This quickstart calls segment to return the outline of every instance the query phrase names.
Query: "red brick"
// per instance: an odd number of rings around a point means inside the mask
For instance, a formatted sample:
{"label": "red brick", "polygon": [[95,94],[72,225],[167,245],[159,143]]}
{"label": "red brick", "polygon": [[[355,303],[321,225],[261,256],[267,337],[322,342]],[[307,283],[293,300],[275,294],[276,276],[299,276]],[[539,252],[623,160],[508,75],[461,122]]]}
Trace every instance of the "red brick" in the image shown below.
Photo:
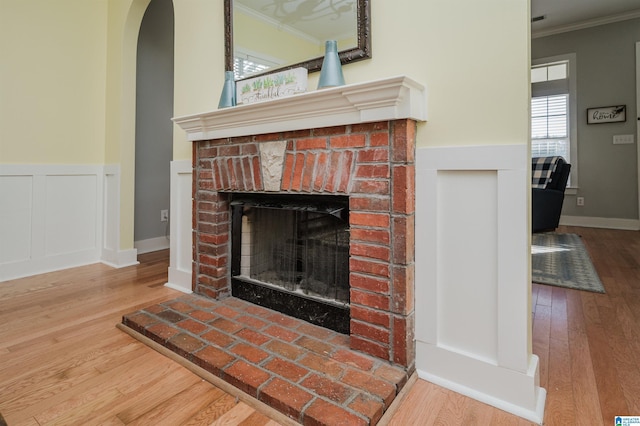
{"label": "red brick", "polygon": [[390,178],[390,170],[388,164],[361,164],[356,167],[356,172],[355,176],[358,178]]}
{"label": "red brick", "polygon": [[240,144],[241,153],[239,153],[243,156],[250,156],[257,155],[258,153],[258,148],[257,144],[253,143],[245,143],[241,145]]}
{"label": "red brick", "polygon": [[289,380],[293,382],[297,382],[301,379],[308,374],[309,370],[303,368],[296,364],[286,360],[279,358],[275,358],[266,364],[265,364],[264,368]]}
{"label": "red brick", "polygon": [[217,317],[212,313],[201,310],[196,310],[189,313],[190,316],[200,321],[207,322]]}
{"label": "red brick", "polygon": [[364,134],[353,134],[347,135],[334,136],[330,138],[330,148],[336,149],[343,148],[353,148],[364,147],[366,144],[366,139]]}
{"label": "red brick", "polygon": [[390,248],[385,246],[378,246],[358,243],[352,242],[350,245],[350,254],[353,256],[358,256],[381,260],[389,262],[391,254],[390,252]]}
{"label": "red brick", "polygon": [[247,363],[241,360],[224,369],[224,374],[225,380],[241,390],[249,394],[255,398],[258,394],[257,389],[270,378],[270,374],[253,365]]}
{"label": "red brick", "polygon": [[216,330],[212,330],[204,334],[200,337],[215,345],[222,348],[229,346],[231,343],[235,342],[235,339],[228,335],[220,332]]}
{"label": "red brick", "polygon": [[311,190],[312,181],[315,167],[316,155],[315,153],[307,153],[306,156],[302,179],[301,190],[308,192]]}
{"label": "red brick", "polygon": [[380,294],[389,294],[390,284],[389,279],[368,276],[355,273],[350,273],[350,284],[352,288],[357,288]]}
{"label": "red brick", "polygon": [[235,158],[233,159],[233,163],[236,179],[236,185],[234,189],[237,189],[242,191],[246,189],[244,185],[245,179],[243,172],[242,166],[242,162],[240,158]]}
{"label": "red brick", "polygon": [[218,329],[226,332],[232,334],[236,332],[243,327],[241,325],[233,321],[223,318],[219,318],[209,324]]}
{"label": "red brick", "polygon": [[263,318],[267,318],[274,313],[273,312],[273,311],[256,305],[250,304],[248,304],[246,308],[244,310],[248,313],[254,315],[259,316]]}
{"label": "red brick", "polygon": [[226,306],[222,305],[215,308],[214,312],[219,315],[226,318],[234,318],[241,314],[236,310]]}
{"label": "red brick", "polygon": [[185,357],[194,352],[199,350],[205,346],[205,343],[194,337],[188,334],[184,333],[179,333],[169,339],[166,344],[167,348],[168,348],[182,356]]}
{"label": "red brick", "polygon": [[292,342],[298,338],[299,334],[297,333],[278,326],[273,325],[264,330],[264,333],[268,334],[272,336],[288,342]]}
{"label": "red brick", "polygon": [[352,151],[344,151],[341,156],[341,167],[340,180],[338,184],[337,191],[340,192],[347,192],[349,188],[349,184],[351,181],[351,177],[353,168],[353,164],[354,154]]}
{"label": "red brick", "polygon": [[390,217],[388,214],[378,213],[351,212],[349,216],[351,226],[360,226],[375,227],[388,228],[390,225]]}
{"label": "red brick", "polygon": [[381,277],[390,277],[390,268],[388,264],[381,262],[364,259],[357,258],[349,258],[350,271],[355,272],[360,272],[375,275]]}
{"label": "red brick", "polygon": [[396,386],[396,392],[403,388],[406,383],[408,379],[406,371],[403,369],[394,365],[386,365],[384,364],[375,370],[374,375]]}
{"label": "red brick", "polygon": [[275,378],[261,388],[258,397],[258,399],[273,408],[283,413],[294,420],[299,420],[304,406],[314,398],[310,393],[295,385],[288,383],[279,378]]}
{"label": "red brick", "polygon": [[235,335],[257,346],[260,346],[272,339],[264,335],[255,331],[245,328],[236,333]]}
{"label": "red brick", "polygon": [[351,331],[351,335],[355,335],[360,336],[369,340],[381,343],[386,345],[390,345],[390,334],[389,330],[384,328],[360,322],[356,320],[352,319],[350,325]]}
{"label": "red brick", "polygon": [[303,322],[287,315],[282,314],[278,312],[274,312],[265,318],[271,322],[276,323],[282,326],[290,328],[294,328],[300,325]]}
{"label": "red brick", "polygon": [[266,352],[253,346],[243,343],[239,343],[232,347],[230,351],[246,359],[252,363],[257,364],[270,356]]}
{"label": "red brick", "polygon": [[250,157],[242,157],[242,165],[244,180],[244,186],[247,191],[253,191],[255,190],[254,186],[254,182],[252,174],[251,159]]}
{"label": "red brick", "polygon": [[360,393],[349,405],[349,408],[361,414],[370,420],[369,424],[374,425],[378,423],[382,416],[384,408],[384,404],[379,399],[367,394]]}
{"label": "red brick", "polygon": [[347,350],[339,350],[331,357],[334,359],[344,364],[354,367],[358,368],[365,371],[370,371],[374,365],[374,361],[370,358],[362,355],[353,351]]}
{"label": "red brick", "polygon": [[145,313],[140,313],[125,315],[125,319],[130,323],[136,324],[144,328],[148,325],[158,322],[158,320]]}
{"label": "red brick", "polygon": [[193,354],[193,359],[195,364],[216,375],[219,375],[222,369],[233,361],[236,358],[213,346],[205,346],[203,349]]}
{"label": "red brick", "polygon": [[240,146],[238,145],[228,145],[226,146],[220,146],[218,149],[218,156],[223,157],[238,156],[240,153]]}
{"label": "red brick", "polygon": [[199,256],[199,261],[201,264],[218,267],[227,265],[227,263],[228,259],[226,255],[224,256],[216,256],[216,257],[201,253]]}
{"label": "red brick", "polygon": [[341,153],[338,151],[332,151],[331,153],[328,170],[329,168],[329,172],[327,176],[324,190],[330,192],[335,192],[339,184],[340,167]]}
{"label": "red brick", "polygon": [[322,190],[324,187],[325,180],[328,173],[327,167],[328,153],[323,151],[319,153],[317,163],[314,182],[313,185],[313,190],[318,191]]}
{"label": "red brick", "polygon": [[[204,275],[214,278],[221,278],[226,276],[227,271],[226,267],[213,267],[203,264],[199,264],[199,272]],[[215,283],[221,284],[226,286],[226,281],[215,280],[206,284],[211,285]]]}
{"label": "red brick", "polygon": [[243,315],[243,316],[236,318],[235,320],[243,324],[247,325],[256,329],[260,329],[267,325],[268,324],[264,321],[259,319],[252,316],[247,315]]}
{"label": "red brick", "polygon": [[309,150],[316,149],[314,150],[321,149],[327,149],[327,138],[311,138],[309,139],[301,139],[296,141],[296,150]]}
{"label": "red brick", "polygon": [[393,262],[397,264],[407,265],[413,263],[415,258],[415,216],[401,216],[393,218],[393,231],[394,235],[393,248]]}
{"label": "red brick", "polygon": [[323,342],[319,340],[313,339],[306,336],[303,336],[294,342],[298,345],[318,354],[323,355],[329,355],[333,352],[334,348],[333,346],[327,343]]}
{"label": "red brick", "polygon": [[304,130],[300,130],[283,132],[282,138],[285,139],[294,139],[305,138],[311,136],[311,129],[302,129]]}
{"label": "red brick", "polygon": [[341,377],[344,371],[344,366],[334,360],[330,359],[325,356],[320,356],[314,353],[310,353],[298,362],[299,364],[334,378],[338,378]]}
{"label": "red brick", "polygon": [[352,426],[367,425],[371,423],[340,407],[320,399],[316,399],[311,405],[310,407],[305,410],[303,422],[303,426]]}
{"label": "red brick", "polygon": [[220,244],[226,244],[228,241],[228,234],[221,235],[201,233],[199,237],[201,242],[206,243],[219,245]]}
{"label": "red brick", "polygon": [[328,339],[330,337],[335,333],[325,328],[307,323],[305,322],[301,322],[300,326],[295,330],[302,333],[316,338],[322,340]]}
{"label": "red brick", "polygon": [[358,163],[388,163],[389,159],[389,150],[386,148],[371,148],[369,149],[363,149],[358,151],[357,160]]}
{"label": "red brick", "polygon": [[415,121],[407,119],[408,120],[398,120],[393,123],[393,137],[392,144],[393,148],[392,161],[399,162],[413,162],[415,159],[415,145],[416,123]]}
{"label": "red brick", "polygon": [[229,179],[229,188],[232,189],[236,189],[237,187],[237,177],[235,173],[235,169],[232,158],[227,158],[225,162],[227,173],[228,171]]}
{"label": "red brick", "polygon": [[302,182],[302,175],[305,162],[305,155],[301,153],[297,153],[295,159],[295,167],[293,173],[291,185],[291,190],[300,191]]}
{"label": "red brick", "polygon": [[348,370],[341,380],[345,383],[358,388],[363,389],[370,393],[379,397],[384,401],[386,407],[388,407],[395,397],[396,392],[396,388],[392,385],[384,380],[375,377],[369,374],[364,373],[357,370]]}
{"label": "red brick", "polygon": [[210,276],[204,275],[198,275],[197,278],[199,283],[208,287],[219,290],[228,287],[228,280],[225,273],[221,276],[215,278]]}
{"label": "red brick", "polygon": [[380,358],[386,360],[390,360],[389,347],[386,346],[379,343],[373,342],[355,335],[350,337],[350,345],[351,349],[360,351],[372,356]]}
{"label": "red brick", "polygon": [[352,305],[354,304],[361,305],[377,309],[385,310],[389,310],[389,297],[387,296],[369,293],[356,289],[352,288],[350,291],[350,301]]}
{"label": "red brick", "polygon": [[389,146],[390,144],[389,138],[389,134],[385,132],[383,133],[372,133],[370,136],[370,146]]}
{"label": "red brick", "polygon": [[273,340],[265,346],[268,350],[291,360],[295,360],[299,358],[305,351],[300,348],[287,343],[276,340]]}
{"label": "red brick", "polygon": [[353,390],[348,387],[344,386],[338,382],[315,374],[312,374],[302,381],[301,385],[306,388],[319,395],[339,403],[343,403],[353,394]]}
{"label": "red brick", "polygon": [[280,133],[270,133],[268,134],[255,135],[254,137],[255,141],[260,142],[277,141],[282,139],[282,134]]}
{"label": "red brick", "polygon": [[398,213],[409,214],[415,212],[415,170],[414,166],[407,166],[403,165],[393,167],[393,212]]}
{"label": "red brick", "polygon": [[293,154],[290,153],[286,154],[284,169],[281,186],[281,189],[286,191],[291,189],[292,174],[293,172],[295,158]]}
{"label": "red brick", "polygon": [[388,180],[355,180],[354,183],[353,192],[359,194],[370,194],[389,195],[389,185],[390,185]]}
{"label": "red brick", "polygon": [[357,320],[372,324],[379,325],[383,327],[389,328],[391,324],[391,315],[387,312],[377,311],[363,307],[357,306],[351,306],[351,318]]}
{"label": "red brick", "polygon": [[195,321],[191,319],[187,319],[176,324],[178,325],[178,326],[194,334],[199,334],[208,329],[208,326],[205,325],[197,321]]}
{"label": "red brick", "polygon": [[393,362],[405,366],[409,366],[414,362],[415,358],[414,327],[414,315],[410,315],[406,317],[393,317]]}
{"label": "red brick", "polygon": [[393,272],[393,283],[392,306],[392,311],[396,313],[406,314],[414,310],[415,273],[415,265],[413,264],[406,266],[394,266],[392,270]]}
{"label": "red brick", "polygon": [[253,176],[254,181],[253,185],[255,190],[259,191],[263,190],[260,160],[258,156],[252,158]]}
{"label": "red brick", "polygon": [[350,229],[350,235],[351,241],[364,241],[382,244],[389,244],[390,240],[390,232],[387,230],[371,229],[355,228]]}
{"label": "red brick", "polygon": [[313,129],[313,132],[314,136],[326,136],[344,134],[346,133],[346,126],[332,126],[334,127],[329,127],[319,128]]}
{"label": "red brick", "polygon": [[378,122],[374,122],[353,124],[351,127],[351,133],[369,133],[384,130],[389,130],[389,121],[380,121]]}
{"label": "red brick", "polygon": [[350,211],[389,211],[390,203],[388,196],[379,196],[375,195],[371,196],[364,196],[354,195],[349,198]]}

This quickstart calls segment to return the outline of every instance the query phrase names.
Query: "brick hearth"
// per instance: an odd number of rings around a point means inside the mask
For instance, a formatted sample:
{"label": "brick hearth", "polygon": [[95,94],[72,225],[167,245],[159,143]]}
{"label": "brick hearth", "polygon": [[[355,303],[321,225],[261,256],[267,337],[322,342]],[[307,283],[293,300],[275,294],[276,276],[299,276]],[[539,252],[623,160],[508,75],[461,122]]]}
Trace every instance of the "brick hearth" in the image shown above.
{"label": "brick hearth", "polygon": [[123,316],[123,324],[169,349],[189,361],[299,422],[306,425],[375,425],[408,380],[406,369],[350,349],[347,336],[281,314],[232,297],[219,301],[191,294]]}

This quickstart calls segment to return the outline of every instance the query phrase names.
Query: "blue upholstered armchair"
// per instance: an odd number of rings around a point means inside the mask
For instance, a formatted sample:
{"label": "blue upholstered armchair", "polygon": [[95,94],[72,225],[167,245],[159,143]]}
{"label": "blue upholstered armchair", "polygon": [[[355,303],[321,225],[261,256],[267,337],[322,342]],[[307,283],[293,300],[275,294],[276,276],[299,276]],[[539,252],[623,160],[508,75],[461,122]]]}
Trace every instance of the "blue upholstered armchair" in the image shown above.
{"label": "blue upholstered armchair", "polygon": [[564,194],[571,169],[571,165],[561,157],[541,157],[532,159],[532,232],[552,231],[558,227],[560,217],[564,198]]}

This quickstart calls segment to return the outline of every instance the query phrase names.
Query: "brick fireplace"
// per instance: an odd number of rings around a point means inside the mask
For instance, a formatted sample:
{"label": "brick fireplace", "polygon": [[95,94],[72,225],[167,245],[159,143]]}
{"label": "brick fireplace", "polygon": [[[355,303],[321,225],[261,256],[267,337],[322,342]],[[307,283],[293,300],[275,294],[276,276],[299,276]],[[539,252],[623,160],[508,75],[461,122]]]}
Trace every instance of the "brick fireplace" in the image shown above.
{"label": "brick fireplace", "polygon": [[217,117],[187,117],[176,120],[190,135],[193,145],[193,262],[192,284],[194,292],[214,299],[223,300],[231,294],[231,223],[230,202],[233,194],[280,194],[348,197],[349,217],[349,344],[351,348],[413,370],[415,358],[414,328],[414,247],[415,169],[414,165],[416,121],[422,119],[424,104],[421,87],[404,76],[367,84],[353,85],[295,96],[262,104],[246,105],[213,113]]}

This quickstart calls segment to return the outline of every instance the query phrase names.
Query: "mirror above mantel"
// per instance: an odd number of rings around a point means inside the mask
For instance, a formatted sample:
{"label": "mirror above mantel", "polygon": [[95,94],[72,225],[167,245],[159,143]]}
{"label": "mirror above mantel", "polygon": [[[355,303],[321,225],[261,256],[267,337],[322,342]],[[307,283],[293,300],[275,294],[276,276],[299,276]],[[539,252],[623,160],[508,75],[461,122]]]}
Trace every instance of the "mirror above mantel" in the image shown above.
{"label": "mirror above mantel", "polygon": [[310,72],[319,71],[322,64],[326,40],[337,40],[340,59],[343,64],[369,58],[371,57],[370,11],[370,0],[224,0],[225,30],[225,69],[234,71],[236,80],[298,67],[305,67]]}

